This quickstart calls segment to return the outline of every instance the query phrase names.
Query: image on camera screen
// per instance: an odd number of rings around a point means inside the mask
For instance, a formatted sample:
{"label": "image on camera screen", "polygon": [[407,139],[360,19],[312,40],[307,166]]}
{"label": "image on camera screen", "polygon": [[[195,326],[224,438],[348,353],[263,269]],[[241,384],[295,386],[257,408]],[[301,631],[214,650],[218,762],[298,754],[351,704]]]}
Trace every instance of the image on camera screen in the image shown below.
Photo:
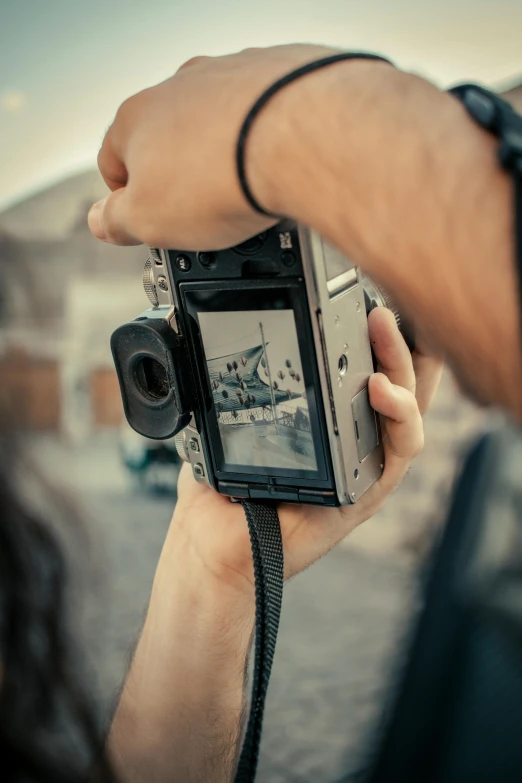
{"label": "image on camera screen", "polygon": [[226,463],[239,466],[317,471],[317,463],[311,426],[310,415],[293,310],[289,309],[276,310],[200,312],[198,316],[220,436]]}

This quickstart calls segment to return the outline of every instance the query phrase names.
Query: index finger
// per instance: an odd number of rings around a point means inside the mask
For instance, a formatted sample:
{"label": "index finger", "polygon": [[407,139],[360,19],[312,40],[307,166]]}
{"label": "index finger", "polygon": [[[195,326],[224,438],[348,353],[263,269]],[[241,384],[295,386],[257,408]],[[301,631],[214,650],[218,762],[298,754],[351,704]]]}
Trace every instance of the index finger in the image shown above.
{"label": "index finger", "polygon": [[380,369],[388,378],[392,384],[403,387],[415,394],[416,388],[416,378],[411,354],[397,326],[393,313],[385,307],[378,307],[371,311],[368,318],[369,336]]}

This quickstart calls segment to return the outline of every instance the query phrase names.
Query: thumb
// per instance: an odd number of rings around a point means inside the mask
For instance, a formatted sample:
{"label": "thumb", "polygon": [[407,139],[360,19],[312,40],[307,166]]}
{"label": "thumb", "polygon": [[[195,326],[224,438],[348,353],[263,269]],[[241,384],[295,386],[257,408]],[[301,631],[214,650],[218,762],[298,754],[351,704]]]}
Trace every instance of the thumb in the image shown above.
{"label": "thumb", "polygon": [[105,198],[92,206],[88,215],[88,222],[89,228],[94,237],[104,242],[122,246],[143,244],[134,234],[131,225],[128,192],[127,187],[121,187]]}

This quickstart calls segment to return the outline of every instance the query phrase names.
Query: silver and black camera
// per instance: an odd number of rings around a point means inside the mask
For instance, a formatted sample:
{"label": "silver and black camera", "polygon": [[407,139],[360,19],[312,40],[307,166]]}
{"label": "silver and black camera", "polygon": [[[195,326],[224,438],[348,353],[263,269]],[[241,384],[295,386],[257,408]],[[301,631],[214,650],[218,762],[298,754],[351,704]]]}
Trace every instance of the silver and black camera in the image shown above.
{"label": "silver and black camera", "polygon": [[152,249],[144,269],[144,287],[152,306],[133,321],[118,328],[110,338],[128,423],[147,438],[166,439],[175,435],[180,456],[191,463],[196,479],[231,497],[318,504],[334,506],[356,502],[383,472],[383,455],[378,418],[369,403],[367,384],[374,367],[367,322],[368,311],[381,304],[392,308],[399,323],[399,314],[384,291],[363,275],[357,267],[315,232],[287,220],[235,247],[215,252],[192,252]]}

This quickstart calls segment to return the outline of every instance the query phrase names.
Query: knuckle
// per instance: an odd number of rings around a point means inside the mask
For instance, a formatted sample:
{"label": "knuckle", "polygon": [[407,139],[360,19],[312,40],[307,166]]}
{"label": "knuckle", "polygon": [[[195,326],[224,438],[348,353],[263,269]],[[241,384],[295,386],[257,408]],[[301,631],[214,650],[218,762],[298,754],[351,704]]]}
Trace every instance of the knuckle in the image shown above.
{"label": "knuckle", "polygon": [[202,62],[208,60],[208,56],[200,55],[199,56],[195,56],[191,58],[182,64],[178,70],[178,72]]}
{"label": "knuckle", "polygon": [[136,113],[143,105],[147,98],[147,96],[153,88],[147,88],[126,98],[120,105],[118,109],[112,126],[111,127],[114,132],[119,134],[135,117]]}
{"label": "knuckle", "polygon": [[105,134],[97,156],[97,162],[100,169],[106,164],[107,159],[110,147],[113,141],[114,133],[114,126],[110,125]]}
{"label": "knuckle", "polygon": [[116,113],[114,124],[121,123],[128,115],[131,112],[135,102],[135,96],[130,96],[121,103]]}
{"label": "knuckle", "polygon": [[98,152],[97,157],[97,162],[98,168],[99,168],[101,172],[105,162],[105,148],[107,141],[107,133]]}
{"label": "knuckle", "polygon": [[99,151],[97,155],[97,166],[99,170],[103,177],[106,176],[106,162],[105,157],[106,159],[105,146],[105,139],[103,144]]}

